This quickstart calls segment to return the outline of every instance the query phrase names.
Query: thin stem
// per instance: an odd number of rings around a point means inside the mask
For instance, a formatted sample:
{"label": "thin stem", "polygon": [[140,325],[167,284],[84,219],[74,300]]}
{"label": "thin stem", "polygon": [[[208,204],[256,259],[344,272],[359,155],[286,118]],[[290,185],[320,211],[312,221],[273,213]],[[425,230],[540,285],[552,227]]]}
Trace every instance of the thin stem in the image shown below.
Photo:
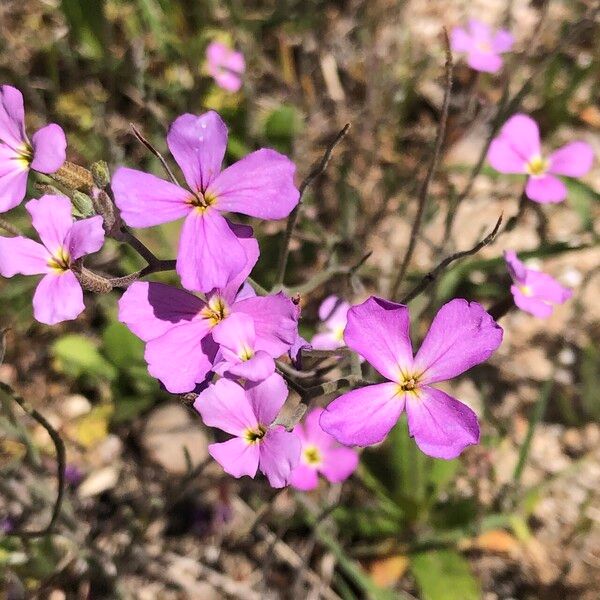
{"label": "thin stem", "polygon": [[15,236],[19,236],[23,235],[19,228],[18,228],[4,219],[0,217],[0,228],[5,230],[7,232]]}
{"label": "thin stem", "polygon": [[132,122],[130,126],[136,139],[146,147],[152,154],[158,158],[166,172],[168,176],[175,185],[181,186],[181,185],[172,171],[169,166],[165,159],[162,155],[141,133]]}
{"label": "thin stem", "polygon": [[123,228],[121,232],[121,239],[131,246],[145,261],[150,265],[154,264],[159,260],[149,248],[148,248],[126,228]]}

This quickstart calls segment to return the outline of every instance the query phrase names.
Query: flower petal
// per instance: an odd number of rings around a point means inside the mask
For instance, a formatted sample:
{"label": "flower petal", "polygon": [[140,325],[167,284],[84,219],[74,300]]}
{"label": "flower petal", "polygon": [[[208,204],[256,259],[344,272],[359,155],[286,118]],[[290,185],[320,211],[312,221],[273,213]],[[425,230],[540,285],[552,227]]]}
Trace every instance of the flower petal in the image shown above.
{"label": "flower petal", "polygon": [[343,347],[345,344],[336,337],[333,332],[326,332],[320,333],[314,335],[311,341],[311,345],[314,349],[323,350],[332,350]]}
{"label": "flower petal", "polygon": [[194,191],[205,192],[211,183],[220,172],[226,149],[228,133],[226,125],[218,114],[212,110],[201,115],[185,114],[177,118],[172,124],[167,135],[167,143],[171,152],[184,174],[188,186]]}
{"label": "flower petal", "polygon": [[469,52],[473,46],[473,42],[471,36],[464,28],[460,27],[456,27],[452,29],[450,37],[451,49],[455,52]]}
{"label": "flower petal", "polygon": [[325,454],[323,464],[319,467],[319,471],[332,483],[337,483],[346,480],[356,469],[358,465],[358,453],[353,449],[342,447],[329,449]]}
{"label": "flower petal", "polygon": [[491,45],[494,52],[499,53],[504,53],[510,51],[514,43],[514,37],[508,30],[500,29],[494,34]]}
{"label": "flower petal", "polygon": [[525,163],[529,162],[532,158],[537,157],[541,154],[541,149],[539,129],[537,123],[530,117],[524,114],[516,114],[509,119],[503,126],[497,139],[502,139],[507,143],[513,154],[519,157],[522,162],[522,169],[518,171],[511,171],[503,170],[495,166],[489,154],[488,157],[492,166],[501,172],[525,172]]}
{"label": "flower petal", "polygon": [[183,287],[190,290],[204,292],[209,292],[215,288],[222,288],[246,267],[247,256],[243,246],[230,228],[228,222],[220,213],[213,209],[209,209],[202,213],[196,209],[188,215],[184,222],[179,243],[176,270],[180,277]]}
{"label": "flower petal", "polygon": [[220,42],[214,41],[208,45],[206,52],[208,72],[215,80],[218,85],[224,89],[232,92],[236,92],[241,88],[242,82],[241,76],[245,70],[245,60],[242,53],[232,50]]}
{"label": "flower petal", "polygon": [[239,478],[246,475],[254,478],[258,468],[260,452],[258,444],[250,444],[243,439],[239,438],[234,438],[225,442],[221,443],[210,444],[208,448],[210,454],[221,466],[225,472],[234,477]]}
{"label": "flower petal", "polygon": [[591,146],[584,142],[576,141],[565,145],[557,150],[549,156],[549,172],[558,175],[562,175],[572,177],[581,177],[587,174],[592,167],[594,160],[594,152]]}
{"label": "flower petal", "polygon": [[531,289],[534,297],[538,298],[545,301],[557,304],[561,304],[572,297],[572,290],[564,287],[552,277],[545,273],[531,269],[528,269],[525,284]]}
{"label": "flower petal", "polygon": [[259,465],[259,469],[267,478],[270,484],[274,488],[279,488],[284,487],[289,484],[291,474],[293,470],[298,464],[300,459],[301,443],[297,436],[290,432],[285,431],[284,427],[276,427],[269,430],[259,445],[260,454]]}
{"label": "flower petal", "polygon": [[70,200],[66,196],[52,195],[44,195],[38,200],[31,200],[25,205],[32,218],[32,224],[38,233],[41,240],[51,254],[55,255],[58,250],[65,247],[66,240],[73,225],[72,208]]}
{"label": "flower petal", "polygon": [[0,88],[0,140],[15,149],[27,140],[24,127],[24,105],[22,93],[17,89],[9,85],[2,85]]}
{"label": "flower petal", "polygon": [[191,196],[190,192],[172,183],[168,182],[153,175],[129,168],[121,167],[114,173],[111,184],[116,204],[120,211],[123,222],[132,227],[148,227],[177,220],[187,215],[194,208],[188,203]]}
{"label": "flower petal", "polygon": [[287,217],[299,201],[299,192],[294,183],[295,164],[285,156],[271,149],[261,149],[250,154],[221,172],[209,186],[207,192],[217,197],[217,208],[222,211],[235,212],[265,219],[279,219]]}
{"label": "flower petal", "polygon": [[526,187],[526,195],[532,200],[541,203],[555,203],[563,201],[567,196],[567,189],[564,183],[559,179],[551,175],[547,175],[542,177],[529,177]]}
{"label": "flower petal", "polygon": [[16,274],[33,275],[47,273],[49,269],[48,262],[50,255],[47,249],[41,244],[25,237],[19,236],[10,238],[6,237],[0,237],[0,274],[5,277],[11,277]]}
{"label": "flower petal", "polygon": [[446,304],[438,311],[422,344],[415,358],[415,370],[421,373],[420,383],[425,384],[443,381],[459,375],[473,366],[486,360],[499,346],[502,340],[503,332],[501,328],[480,304],[462,299],[454,299]]}
{"label": "flower petal", "polygon": [[294,469],[291,474],[289,482],[291,486],[302,491],[309,491],[317,488],[318,484],[318,473],[315,468],[301,462]]}
{"label": "flower petal", "polygon": [[496,54],[488,52],[482,52],[475,49],[470,52],[467,57],[467,62],[472,69],[483,72],[496,73],[502,68],[503,62],[500,56]]}
{"label": "flower petal", "polygon": [[445,459],[451,459],[457,457],[467,446],[479,443],[479,426],[477,416],[470,408],[442,391],[431,387],[425,386],[420,389],[420,398],[409,395],[406,402],[406,407],[409,431],[420,449],[429,456]]}
{"label": "flower petal", "polygon": [[27,184],[29,169],[21,166],[15,161],[10,158],[6,161],[3,155],[10,152],[6,146],[0,146],[0,213],[7,212],[16,206],[21,203],[26,194]]}
{"label": "flower petal", "polygon": [[272,357],[263,351],[257,351],[253,357],[245,361],[228,364],[226,372],[231,375],[252,382],[260,382],[270,377],[275,371],[275,363]]}
{"label": "flower petal", "polygon": [[[253,236],[253,231],[252,227],[244,225],[232,223],[226,218],[228,225],[242,246],[246,255],[246,260],[244,268],[229,280],[225,287],[221,291],[221,296],[230,304],[234,302],[236,298],[240,299],[239,294],[240,289],[244,284],[259,259],[260,253],[258,242]],[[249,296],[246,293],[244,297]],[[249,295],[257,295],[253,293]]]}
{"label": "flower petal", "polygon": [[105,234],[103,227],[103,219],[100,215],[77,221],[73,223],[69,231],[65,244],[69,252],[71,258],[75,260],[85,255],[99,251],[103,247]]}
{"label": "flower petal", "polygon": [[302,435],[299,437],[304,437],[308,443],[316,445],[319,449],[326,450],[336,443],[333,437],[322,429],[320,422],[320,418],[324,411],[324,409],[320,407],[316,407],[309,412],[305,419]]}
{"label": "flower petal", "polygon": [[380,373],[389,380],[397,381],[400,375],[400,371],[411,367],[413,360],[412,349],[409,331],[410,324],[409,311],[406,306],[375,297],[371,297],[363,303],[352,307],[348,312],[347,320],[344,336],[347,345],[362,356]]}
{"label": "flower petal", "polygon": [[487,158],[490,164],[498,172],[508,174],[517,174],[526,173],[526,162],[520,154],[514,149],[509,140],[501,137],[496,137],[491,143],[488,153]]}
{"label": "flower petal", "polygon": [[39,322],[51,325],[64,321],[76,319],[85,309],[83,298],[83,291],[80,284],[74,274],[69,270],[60,275],[48,274],[41,280],[36,289],[33,299],[34,317]]}
{"label": "flower petal", "polygon": [[507,264],[508,270],[510,274],[513,281],[520,283],[524,283],[526,278],[527,270],[524,264],[518,258],[516,254],[513,250],[505,250],[504,253],[504,258]]}
{"label": "flower petal", "polygon": [[320,423],[323,430],[331,435],[340,443],[346,445],[369,446],[383,441],[402,413],[405,403],[404,395],[397,395],[398,387],[395,383],[384,383],[359,388],[346,393],[336,399],[327,406],[320,419]]}
{"label": "flower petal", "polygon": [[36,131],[32,136],[33,158],[30,166],[34,170],[43,173],[50,174],[56,172],[64,163],[66,159],[66,153],[67,141],[64,132],[60,126],[56,124],[50,124]]}
{"label": "flower petal", "polygon": [[256,383],[250,383],[246,385],[247,396],[251,404],[260,424],[267,426],[273,423],[280,411],[288,396],[288,391],[286,383],[280,375],[275,373],[263,381]]}
{"label": "flower petal", "polygon": [[513,285],[511,288],[515,305],[522,310],[531,314],[539,318],[546,318],[550,317],[553,311],[553,306],[550,304],[538,298],[530,296],[525,296],[518,286]]}
{"label": "flower petal", "polygon": [[213,331],[213,338],[216,343],[226,348],[238,356],[246,349],[254,349],[256,337],[253,320],[251,317],[243,313],[233,313],[217,325]]}

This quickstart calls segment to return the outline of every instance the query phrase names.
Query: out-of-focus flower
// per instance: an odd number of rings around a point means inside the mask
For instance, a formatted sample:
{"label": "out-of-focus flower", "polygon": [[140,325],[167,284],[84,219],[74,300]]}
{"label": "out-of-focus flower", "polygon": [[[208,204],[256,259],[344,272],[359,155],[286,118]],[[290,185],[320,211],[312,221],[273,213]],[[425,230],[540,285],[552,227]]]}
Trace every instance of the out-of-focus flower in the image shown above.
{"label": "out-of-focus flower", "polygon": [[41,240],[41,244],[25,237],[0,237],[0,274],[9,278],[16,274],[31,275],[44,274],[43,278],[38,285],[33,298],[34,316],[40,322],[51,325],[67,320],[75,319],[85,309],[82,288],[71,268],[74,262],[85,255],[97,252],[102,246],[104,241],[103,218],[99,216],[73,222],[70,200],[64,196],[46,195],[37,200],[31,200],[25,205],[32,218],[32,223]]}
{"label": "out-of-focus flower", "polygon": [[525,190],[526,195],[532,200],[542,203],[559,203],[567,197],[567,187],[556,175],[575,177],[584,176],[592,167],[594,156],[591,146],[585,142],[577,141],[566,144],[545,158],[542,153],[538,124],[527,115],[517,114],[510,118],[503,126],[498,137],[491,142],[488,159],[492,167],[501,173],[514,174],[527,174],[528,178]]}
{"label": "out-of-focus flower", "polygon": [[345,336],[346,344],[365,358],[388,382],[355,389],[334,400],[321,415],[320,422],[323,429],[344,445],[367,446],[381,442],[398,420],[402,412],[406,409],[410,434],[424,453],[431,456],[448,459],[458,456],[466,446],[477,443],[479,439],[479,427],[476,415],[470,408],[432,385],[459,375],[473,366],[486,360],[501,343],[503,331],[479,304],[461,299],[455,299],[446,304],[438,311],[418,352],[414,358],[409,332],[409,311],[407,306],[372,297],[362,304],[349,309]]}
{"label": "out-of-focus flower", "polygon": [[8,211],[18,205],[25,198],[28,174],[30,169],[47,174],[55,173],[64,163],[66,156],[66,138],[62,129],[57,124],[50,124],[40,129],[29,139],[25,130],[23,97],[20,91],[10,85],[1,85],[0,90],[0,213]]}
{"label": "out-of-focus flower", "polygon": [[292,473],[290,484],[294,487],[301,490],[311,490],[317,487],[319,472],[331,483],[341,482],[348,478],[355,470],[358,464],[358,454],[355,450],[342,446],[336,442],[334,438],[322,429],[319,423],[323,408],[315,408],[307,415],[304,425],[298,423],[293,431],[301,440],[302,446],[300,462]]}
{"label": "out-of-focus flower", "polygon": [[547,318],[552,314],[554,305],[563,303],[572,297],[572,291],[562,286],[548,274],[526,267],[518,258],[514,251],[505,251],[504,256],[509,272],[514,283],[511,288],[515,304],[522,310],[541,318]]}
{"label": "out-of-focus flower", "polygon": [[313,336],[311,344],[314,349],[331,350],[345,346],[344,337],[344,330],[346,326],[347,318],[347,313],[350,308],[350,304],[334,295],[331,295],[324,300],[319,308],[319,317],[323,324],[323,331]]}
{"label": "out-of-focus flower", "polygon": [[209,452],[228,474],[238,478],[245,475],[254,477],[258,469],[267,477],[272,487],[279,488],[288,485],[291,473],[298,463],[300,457],[301,441],[293,432],[287,432],[284,427],[273,424],[287,397],[287,388],[282,378],[275,373],[259,384],[249,385],[245,388],[230,380],[224,378],[211,385],[199,395],[194,404],[206,425],[218,428],[235,436],[228,441],[209,445]]}
{"label": "out-of-focus flower", "polygon": [[451,33],[451,47],[453,51],[466,53],[469,66],[475,70],[494,73],[500,70],[503,64],[500,54],[510,51],[515,40],[509,31],[502,29],[494,31],[487,24],[474,19],[470,19],[467,28],[455,27]]}
{"label": "out-of-focus flower", "polygon": [[221,42],[213,41],[207,47],[206,52],[207,68],[209,73],[220,87],[228,91],[236,92],[242,87],[242,77],[245,71],[245,61],[244,56],[241,52],[233,50]]}

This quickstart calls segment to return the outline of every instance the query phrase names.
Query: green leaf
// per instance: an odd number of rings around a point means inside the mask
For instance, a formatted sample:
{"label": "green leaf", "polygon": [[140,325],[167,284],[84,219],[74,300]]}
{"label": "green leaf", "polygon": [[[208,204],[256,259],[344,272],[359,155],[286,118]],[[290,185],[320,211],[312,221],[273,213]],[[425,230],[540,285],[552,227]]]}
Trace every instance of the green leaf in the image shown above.
{"label": "green leaf", "polygon": [[300,131],[300,117],[296,108],[290,105],[282,105],[270,113],[265,122],[264,129],[265,137],[279,150],[289,152],[293,138]]}
{"label": "green leaf", "polygon": [[429,552],[417,553],[412,556],[411,569],[420,590],[422,600],[479,600],[481,596],[480,586],[471,573],[468,562],[457,552],[453,550],[438,550]]}
{"label": "green leaf", "polygon": [[144,348],[144,343],[136,336],[124,325],[119,322],[115,321],[107,326],[102,333],[103,351],[107,358],[115,365],[121,368],[129,367],[135,364],[143,362]]}
{"label": "green leaf", "polygon": [[113,423],[120,423],[132,420],[148,408],[153,405],[154,401],[153,397],[149,395],[143,395],[145,396],[125,397],[115,399],[115,410],[111,419]]}
{"label": "green leaf", "polygon": [[582,226],[585,230],[590,231],[593,229],[593,223],[594,219],[593,215],[596,208],[593,204],[600,204],[600,195],[583,182],[574,179],[570,179],[565,181],[568,191],[568,202],[578,214],[580,218]]}
{"label": "green leaf", "polygon": [[55,367],[60,371],[72,377],[81,377],[88,376],[113,381],[117,376],[116,370],[100,353],[95,343],[90,339],[82,335],[70,334],[57,339],[51,347],[51,354],[55,361]]}

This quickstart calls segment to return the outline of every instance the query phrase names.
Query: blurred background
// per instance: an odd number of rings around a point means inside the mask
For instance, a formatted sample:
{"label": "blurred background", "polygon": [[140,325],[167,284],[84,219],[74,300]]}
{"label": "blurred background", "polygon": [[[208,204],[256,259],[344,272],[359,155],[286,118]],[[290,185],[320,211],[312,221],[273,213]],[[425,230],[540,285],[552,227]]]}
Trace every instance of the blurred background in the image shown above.
{"label": "blurred background", "polygon": [[[43,414],[64,439],[67,451],[67,489],[56,534],[30,539],[10,535],[13,530],[43,528],[49,519],[57,489],[55,449],[46,431],[0,391],[0,590],[3,598],[217,599],[224,598],[416,598],[424,600],[597,599],[600,587],[600,166],[581,180],[569,182],[569,198],[559,205],[519,205],[523,178],[497,175],[485,162],[474,172],[492,130],[519,109],[538,120],[547,149],[580,138],[600,152],[600,61],[598,1],[569,0],[2,0],[0,7],[0,82],[17,86],[24,94],[29,132],[48,122],[59,122],[68,134],[68,160],[86,166],[99,159],[163,174],[157,161],[131,134],[131,122],[163,153],[168,124],[180,113],[218,110],[230,127],[227,161],[232,161],[261,146],[276,147],[297,162],[299,182],[346,122],[352,125],[326,171],[306,194],[285,283],[301,296],[301,334],[310,339],[318,326],[317,307],[331,292],[357,303],[371,293],[388,296],[407,246],[416,207],[416,196],[430,160],[444,94],[444,26],[450,29],[472,17],[510,29],[517,41],[499,75],[475,74],[457,55],[447,133],[424,222],[403,288],[407,290],[447,254],[469,248],[491,230],[499,215],[520,217],[494,243],[450,269],[410,305],[418,341],[442,302],[457,295],[493,306],[505,299],[510,283],[501,252],[512,248],[576,293],[546,321],[513,309],[503,316],[504,344],[488,363],[453,381],[446,389],[471,406],[482,419],[482,443],[454,461],[432,460],[419,453],[401,421],[383,445],[363,452],[360,470],[342,486],[325,485],[310,494],[269,490],[264,480],[233,480],[206,458],[211,435],[181,400],[165,393],[146,372],[142,344],[116,320],[116,293],[86,298],[88,310],[77,320],[51,328],[32,321],[33,277],[0,281],[0,328],[9,328],[0,377]],[[206,71],[205,49],[215,39],[242,50],[248,63],[243,88],[234,94],[217,87]],[[273,283],[285,222],[253,223],[263,251],[253,279],[268,288]],[[116,277],[144,266],[130,249],[111,241],[87,265]],[[175,256],[179,223],[139,232],[161,259]],[[22,206],[7,217],[27,230]],[[347,273],[369,250],[373,253],[357,272]],[[159,278],[177,284],[173,273]]]}

